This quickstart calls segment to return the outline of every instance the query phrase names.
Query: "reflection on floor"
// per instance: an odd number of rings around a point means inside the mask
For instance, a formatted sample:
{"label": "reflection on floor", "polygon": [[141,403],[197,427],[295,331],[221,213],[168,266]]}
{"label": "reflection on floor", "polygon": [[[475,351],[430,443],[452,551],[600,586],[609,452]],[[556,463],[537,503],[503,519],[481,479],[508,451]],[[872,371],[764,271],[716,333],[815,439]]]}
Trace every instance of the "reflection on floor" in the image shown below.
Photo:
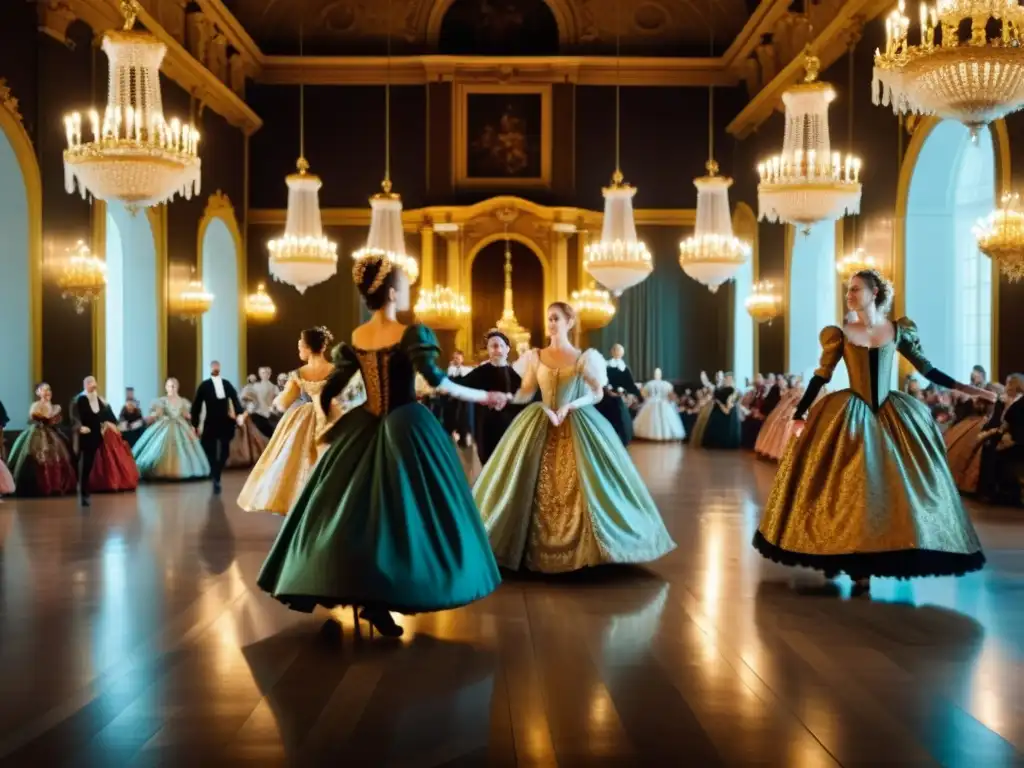
{"label": "reflection on floor", "polygon": [[232,503],[245,476],[230,475],[223,497],[211,498],[209,484],[147,486],[134,495],[97,497],[85,512],[73,500],[3,502],[0,516],[0,764],[21,766],[219,765],[647,765],[710,766],[937,765],[982,767],[1024,765],[1024,514],[1005,510],[973,510],[990,559],[988,569],[967,578],[875,583],[872,598],[848,599],[848,581],[834,595],[817,588],[818,577],[766,563],[748,546],[775,468],[741,453],[696,453],[681,447],[636,446],[634,455],[680,547],[650,569],[615,569],[559,579],[511,578],[490,599],[456,612],[403,619],[407,636],[400,644],[355,639],[350,615],[340,611],[341,639],[323,630],[326,616],[294,614],[252,588],[262,559],[281,522],[272,516],[242,514]]}

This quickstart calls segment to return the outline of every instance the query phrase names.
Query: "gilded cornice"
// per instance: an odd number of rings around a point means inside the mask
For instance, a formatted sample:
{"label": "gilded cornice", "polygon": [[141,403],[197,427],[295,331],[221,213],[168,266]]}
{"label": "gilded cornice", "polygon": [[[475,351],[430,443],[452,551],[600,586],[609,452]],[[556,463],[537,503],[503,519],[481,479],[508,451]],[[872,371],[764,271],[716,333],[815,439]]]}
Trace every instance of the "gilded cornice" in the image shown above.
{"label": "gilded cornice", "polygon": [[0,105],[17,120],[19,124],[23,123],[23,118],[20,112],[18,99],[14,97],[7,83],[6,78],[0,78]]}

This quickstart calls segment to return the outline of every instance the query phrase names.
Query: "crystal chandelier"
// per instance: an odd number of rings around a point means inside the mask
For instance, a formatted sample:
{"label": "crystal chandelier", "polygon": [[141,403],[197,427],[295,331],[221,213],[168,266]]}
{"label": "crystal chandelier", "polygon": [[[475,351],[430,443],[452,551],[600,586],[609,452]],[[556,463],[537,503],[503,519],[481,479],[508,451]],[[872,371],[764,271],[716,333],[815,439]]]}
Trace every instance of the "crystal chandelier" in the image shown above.
{"label": "crystal chandelier", "polygon": [[816,81],[820,64],[818,58],[805,52],[805,81],[787,90],[782,97],[785,106],[786,118],[783,152],[758,165],[760,180],[758,188],[760,219],[772,222],[789,223],[807,230],[818,222],[833,222],[845,215],[859,213],[861,194],[860,174],[861,160],[848,155],[843,162],[838,152],[831,152],[827,106],[835,99],[835,93],[829,84]]}
{"label": "crystal chandelier", "polygon": [[873,257],[867,254],[863,248],[858,248],[853,251],[843,256],[836,264],[837,273],[844,284],[848,283],[853,276],[857,273],[864,270],[880,270],[880,263]]}
{"label": "crystal chandelier", "polygon": [[698,191],[696,224],[694,234],[680,243],[679,265],[689,277],[707,286],[711,293],[715,293],[721,284],[733,278],[742,265],[749,260],[752,250],[749,244],[734,237],[729,207],[728,191],[733,179],[717,176],[718,166],[714,160],[709,160],[706,166],[709,175],[693,180]]}
{"label": "crystal chandelier", "polygon": [[[1024,105],[1024,53],[1021,29],[1024,22],[1024,10],[1016,0],[940,0],[931,8],[922,3],[920,13],[921,41],[916,47],[908,44],[909,19],[904,15],[905,3],[901,0],[898,7],[886,20],[887,41],[884,53],[876,49],[873,72],[872,95],[875,104],[891,105],[897,114],[919,113],[959,121],[975,133],[979,127],[1017,111]],[[970,38],[962,43],[959,38],[959,28],[965,20],[970,20]],[[986,28],[990,26],[999,36],[988,37]],[[936,33],[940,30],[940,41],[936,44]]]}
{"label": "crystal chandelier", "polygon": [[652,258],[645,244],[637,238],[632,200],[638,190],[624,182],[620,161],[620,95],[621,85],[618,81],[618,62],[620,55],[620,33],[617,29],[616,40],[617,81],[615,91],[615,169],[610,186],[603,188],[604,210],[601,239],[597,242],[587,244],[584,251],[584,269],[593,278],[607,288],[616,296],[645,280],[653,270]]}
{"label": "crystal chandelier", "polygon": [[201,316],[208,312],[212,305],[215,297],[207,291],[200,280],[196,278],[193,270],[192,279],[178,295],[174,305],[175,310],[180,318],[189,322],[195,324]]}
{"label": "crystal chandelier", "polygon": [[90,194],[98,200],[121,202],[132,210],[169,202],[179,193],[189,200],[200,188],[199,134],[191,124],[182,124],[178,119],[166,120],[163,113],[159,69],[167,47],[149,32],[133,29],[137,12],[137,0],[121,0],[121,10],[125,18],[123,29],[109,32],[103,38],[102,49],[109,59],[108,98],[102,117],[95,108],[89,114],[91,141],[83,142],[81,113],[73,112],[64,117],[67,145],[64,152],[65,188],[68,193],[74,192],[76,184],[83,198]]}
{"label": "crystal chandelier", "polygon": [[259,283],[256,292],[248,297],[246,303],[246,313],[249,320],[258,323],[267,323],[273,321],[276,316],[276,306],[270,297],[266,292],[264,283]]}
{"label": "crystal chandelier", "polygon": [[513,348],[518,350],[524,345],[529,345],[531,333],[520,324],[516,317],[513,306],[512,269],[512,256],[510,248],[510,240],[508,232],[508,219],[506,219],[505,227],[504,304],[502,316],[496,323],[496,327],[511,341]]}
{"label": "crystal chandelier", "polygon": [[62,292],[62,299],[73,300],[76,314],[83,314],[87,306],[101,296],[106,286],[106,265],[104,261],[92,255],[90,249],[83,241],[79,240],[69,252],[69,256],[65,262],[57,279],[58,285]]}
{"label": "crystal chandelier", "polygon": [[461,328],[465,320],[470,314],[470,306],[463,295],[448,287],[439,285],[429,290],[421,290],[414,311],[418,320],[433,329],[438,330],[457,330]]}
{"label": "crystal chandelier", "polygon": [[[296,164],[297,172],[287,176],[288,196],[286,227],[283,236],[268,242],[270,275],[277,281],[292,285],[302,295],[308,288],[326,281],[335,275],[337,270],[337,245],[324,236],[318,194],[322,184],[319,177],[308,172],[310,166],[305,157],[304,146],[304,84],[299,84],[299,123],[300,145],[299,157]],[[300,13],[299,26],[299,57],[303,56],[303,19]]]}
{"label": "crystal chandelier", "polygon": [[572,305],[575,310],[581,326],[586,330],[598,329],[606,326],[613,318],[616,310],[608,291],[597,289],[592,281],[588,288],[572,293]]}
{"label": "crystal chandelier", "polygon": [[977,238],[979,250],[993,260],[1010,281],[1015,282],[1024,277],[1024,212],[1019,211],[1019,195],[1007,193],[1003,195],[1000,208],[992,213],[975,227],[974,233]]}
{"label": "crystal chandelier", "polygon": [[769,323],[779,315],[782,301],[775,288],[774,283],[768,280],[764,280],[754,284],[751,295],[745,300],[745,306],[749,315],[758,323]]}

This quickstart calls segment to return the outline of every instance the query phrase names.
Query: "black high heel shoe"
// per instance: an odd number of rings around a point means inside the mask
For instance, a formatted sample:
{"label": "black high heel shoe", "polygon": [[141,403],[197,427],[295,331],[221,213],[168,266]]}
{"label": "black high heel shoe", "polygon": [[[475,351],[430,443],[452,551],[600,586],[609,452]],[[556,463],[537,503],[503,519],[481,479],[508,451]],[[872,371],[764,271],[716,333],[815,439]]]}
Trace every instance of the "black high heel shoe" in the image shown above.
{"label": "black high heel shoe", "polygon": [[358,629],[358,619],[367,621],[370,625],[372,639],[374,629],[383,637],[392,638],[401,637],[404,633],[404,629],[396,623],[388,611],[381,608],[365,607],[358,612],[358,618],[356,620],[356,608],[353,606],[353,614]]}

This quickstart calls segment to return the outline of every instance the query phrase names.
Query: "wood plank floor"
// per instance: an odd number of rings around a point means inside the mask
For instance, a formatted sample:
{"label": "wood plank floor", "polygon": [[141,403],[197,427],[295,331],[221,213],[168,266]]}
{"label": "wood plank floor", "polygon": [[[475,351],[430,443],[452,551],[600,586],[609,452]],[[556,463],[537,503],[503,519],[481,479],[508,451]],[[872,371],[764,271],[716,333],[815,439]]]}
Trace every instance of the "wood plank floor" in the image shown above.
{"label": "wood plank floor", "polygon": [[872,597],[849,599],[847,581],[834,594],[818,588],[818,576],[765,563],[749,546],[775,467],[741,453],[698,453],[679,446],[639,446],[631,449],[680,548],[648,569],[616,569],[554,579],[510,579],[491,598],[459,611],[402,620],[408,632],[400,644],[355,639],[350,616],[343,613],[341,639],[321,631],[327,616],[293,614],[252,586],[280,520],[241,513],[233,504],[245,475],[229,475],[223,497],[211,497],[209,484],[145,486],[135,495],[95,497],[92,508],[80,511],[73,499],[38,501],[5,500],[0,506],[0,766],[222,766],[226,765],[523,766],[963,766],[971,768],[1024,765],[1024,512],[971,508],[990,559],[985,571],[965,578],[875,583]]}

